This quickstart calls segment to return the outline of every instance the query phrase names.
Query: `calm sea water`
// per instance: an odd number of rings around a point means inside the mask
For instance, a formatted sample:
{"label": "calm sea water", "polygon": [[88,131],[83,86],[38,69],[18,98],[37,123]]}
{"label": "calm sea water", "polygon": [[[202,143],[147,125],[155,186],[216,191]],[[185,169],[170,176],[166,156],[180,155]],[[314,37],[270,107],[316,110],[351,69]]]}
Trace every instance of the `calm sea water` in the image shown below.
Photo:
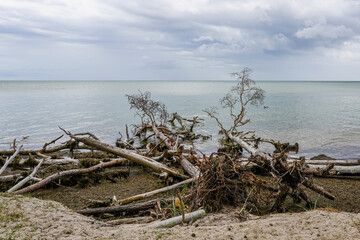
{"label": "calm sea water", "polygon": [[[14,138],[20,140],[26,136],[30,137],[21,141],[25,148],[31,148],[40,147],[46,142],[62,134],[58,125],[74,133],[79,132],[92,132],[105,142],[114,143],[120,132],[124,132],[125,124],[140,123],[139,119],[129,107],[125,95],[135,93],[139,90],[152,92],[153,99],[159,100],[167,105],[169,112],[176,112],[185,117],[199,116],[205,119],[204,124],[195,130],[199,133],[213,135],[211,140],[203,143],[199,143],[195,146],[202,151],[209,152],[216,150],[218,128],[213,120],[208,118],[202,110],[211,106],[219,106],[218,101],[235,82],[144,82],[0,82],[0,148],[6,149]],[[266,92],[265,104],[269,108],[257,107],[248,108],[248,112],[251,122],[246,126],[246,130],[255,130],[258,136],[293,143],[297,141],[300,145],[300,155],[311,156],[323,153],[338,158],[347,158],[356,159],[360,158],[360,82],[257,82]],[[219,108],[220,119],[226,124],[230,124],[225,110]]]}

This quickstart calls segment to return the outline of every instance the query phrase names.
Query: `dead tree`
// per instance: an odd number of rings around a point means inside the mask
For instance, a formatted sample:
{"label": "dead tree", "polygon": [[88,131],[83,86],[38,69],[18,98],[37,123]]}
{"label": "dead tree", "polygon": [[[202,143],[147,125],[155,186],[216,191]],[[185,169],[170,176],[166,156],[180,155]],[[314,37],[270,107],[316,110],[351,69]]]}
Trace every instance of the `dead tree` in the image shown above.
{"label": "dead tree", "polygon": [[243,137],[248,134],[254,132],[240,132],[238,128],[250,122],[250,119],[246,117],[246,109],[249,104],[254,105],[258,105],[263,104],[265,96],[264,95],[264,90],[256,86],[254,81],[250,77],[251,71],[249,68],[245,68],[240,72],[232,73],[232,76],[237,77],[238,83],[234,86],[231,89],[224,97],[220,99],[221,107],[229,109],[229,115],[233,122],[233,123],[228,129],[223,125],[217,116],[216,109],[214,107],[204,110],[211,118],[215,119],[221,129],[221,133],[227,137],[231,134],[235,134],[237,136]]}
{"label": "dead tree", "polygon": [[334,199],[334,196],[321,187],[313,183],[312,178],[313,174],[324,175],[329,174],[329,171],[333,168],[333,164],[329,165],[324,168],[310,169],[307,167],[304,160],[288,162],[288,158],[284,149],[280,153],[271,155],[262,152],[255,147],[246,142],[245,136],[255,131],[242,132],[240,128],[251,121],[246,115],[246,111],[249,104],[256,105],[263,104],[264,98],[264,90],[256,86],[254,81],[250,79],[251,70],[245,67],[241,72],[231,74],[239,80],[236,85],[220,100],[222,107],[228,109],[230,117],[233,121],[232,125],[226,128],[217,116],[214,108],[204,110],[207,114],[217,122],[221,130],[220,132],[225,135],[225,138],[240,146],[251,154],[250,161],[263,168],[275,179],[278,185],[277,193],[275,196],[275,202],[270,211],[282,211],[284,202],[288,195],[292,196],[295,200],[303,199],[309,206],[311,202],[305,193],[300,187],[301,184],[306,187],[330,199]]}
{"label": "dead tree", "polygon": [[168,138],[159,128],[161,126],[166,126],[168,118],[168,113],[165,105],[159,101],[155,101],[151,99],[151,93],[149,92],[142,93],[140,90],[139,94],[127,95],[126,96],[130,105],[130,109],[135,109],[137,114],[141,117],[142,121],[142,125],[151,125],[153,131],[156,137],[162,140],[166,145],[168,149],[172,150],[177,148],[176,142],[172,138]]}

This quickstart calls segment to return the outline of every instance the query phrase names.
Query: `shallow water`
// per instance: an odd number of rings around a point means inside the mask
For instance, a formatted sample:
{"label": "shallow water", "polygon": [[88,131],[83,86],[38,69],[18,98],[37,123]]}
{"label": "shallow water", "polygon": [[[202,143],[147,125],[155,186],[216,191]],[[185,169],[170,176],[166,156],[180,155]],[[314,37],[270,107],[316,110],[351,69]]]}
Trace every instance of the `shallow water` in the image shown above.
{"label": "shallow water", "polygon": [[[0,82],[0,148],[4,149],[9,147],[10,143],[15,138],[21,141],[25,148],[36,148],[62,134],[58,125],[72,132],[92,132],[105,142],[114,143],[119,131],[124,133],[125,124],[139,123],[139,119],[129,107],[125,95],[135,93],[139,90],[152,92],[153,99],[159,100],[167,105],[169,112],[176,112],[185,117],[191,117],[197,115],[205,119],[204,125],[195,129],[199,133],[213,135],[212,140],[197,144],[197,148],[206,152],[215,151],[217,144],[217,133],[218,129],[215,122],[206,115],[202,110],[211,106],[218,106],[218,99],[227,92],[234,82],[179,82],[143,81],[141,82]],[[246,126],[246,130],[256,130],[258,136],[294,143],[298,142],[300,146],[300,155],[312,156],[321,153],[337,158],[349,158],[356,159],[360,158],[360,151],[359,147],[360,139],[360,82],[257,82],[266,92],[265,104],[269,108],[257,107],[250,107],[247,112],[252,121]],[[221,120],[226,124],[230,124],[225,109],[218,109]],[[20,140],[28,135],[26,140]]]}

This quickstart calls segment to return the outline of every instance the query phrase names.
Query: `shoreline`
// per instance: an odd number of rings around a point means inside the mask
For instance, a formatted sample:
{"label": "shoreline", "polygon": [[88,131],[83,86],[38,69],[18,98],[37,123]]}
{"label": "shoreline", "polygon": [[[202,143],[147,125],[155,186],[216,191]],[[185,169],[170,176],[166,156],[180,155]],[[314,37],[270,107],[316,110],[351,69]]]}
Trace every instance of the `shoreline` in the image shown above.
{"label": "shoreline", "polygon": [[236,214],[239,209],[227,209],[219,213],[208,215],[191,224],[179,225],[169,229],[153,229],[144,224],[130,224],[114,226],[110,226],[91,218],[76,213],[59,203],[52,201],[47,201],[21,196],[12,196],[5,194],[0,194],[0,216],[3,220],[0,224],[0,237],[7,239],[38,239],[42,238],[51,239],[275,239],[355,239],[360,238],[360,213],[354,213],[340,212],[329,209],[313,210],[300,213],[291,213],[271,214],[260,217],[252,216],[246,221],[240,221]]}

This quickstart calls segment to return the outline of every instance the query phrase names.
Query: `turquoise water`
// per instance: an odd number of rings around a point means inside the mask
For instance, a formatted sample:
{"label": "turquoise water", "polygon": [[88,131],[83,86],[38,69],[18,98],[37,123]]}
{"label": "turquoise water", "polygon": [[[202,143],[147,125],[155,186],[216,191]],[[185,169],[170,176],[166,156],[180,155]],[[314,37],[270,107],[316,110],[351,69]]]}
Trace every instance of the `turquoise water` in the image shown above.
{"label": "turquoise water", "polygon": [[[218,106],[218,99],[225,94],[234,83],[228,82],[144,82],[0,82],[0,148],[5,149],[14,138],[21,140],[23,136],[30,136],[25,140],[21,141],[24,147],[31,148],[40,147],[46,142],[62,134],[58,125],[72,132],[92,132],[105,142],[114,143],[115,139],[119,136],[118,132],[124,132],[124,125],[141,122],[129,108],[125,95],[135,93],[139,90],[152,92],[153,98],[165,103],[168,108],[169,112],[176,112],[185,117],[191,117],[197,115],[205,119],[204,125],[197,128],[198,133],[213,135],[212,139],[204,143],[199,143],[195,146],[202,151],[209,152],[216,150],[218,128],[213,120],[208,118],[202,110],[211,106]],[[269,108],[257,107],[248,108],[248,112],[251,122],[246,126],[246,130],[255,130],[258,136],[293,143],[297,141],[300,145],[300,155],[310,156],[322,153],[338,158],[360,158],[360,82],[257,82],[266,92],[265,104]],[[230,124],[225,110],[219,108],[220,119],[226,124]]]}

